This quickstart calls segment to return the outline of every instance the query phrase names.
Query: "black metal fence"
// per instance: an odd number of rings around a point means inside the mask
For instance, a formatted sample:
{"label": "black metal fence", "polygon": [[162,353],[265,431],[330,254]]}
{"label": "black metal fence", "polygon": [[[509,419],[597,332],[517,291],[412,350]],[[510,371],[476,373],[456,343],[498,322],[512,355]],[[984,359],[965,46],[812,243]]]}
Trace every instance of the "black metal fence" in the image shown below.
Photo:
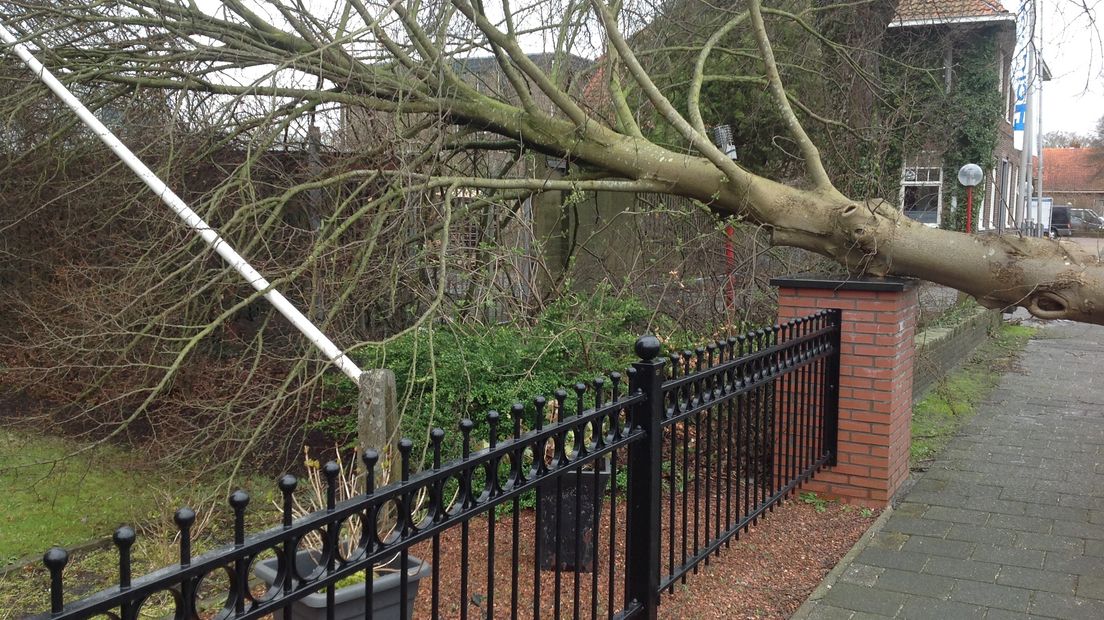
{"label": "black metal fence", "polygon": [[[119,552],[119,586],[67,604],[61,576],[69,557],[63,549],[51,549],[43,558],[51,577],[51,610],[38,618],[138,618],[157,601],[175,618],[445,618],[494,617],[654,618],[662,596],[825,464],[835,457],[840,312],[823,311],[815,315],[663,358],[656,338],[640,338],[627,384],[619,373],[527,405],[516,404],[507,415],[487,414],[488,447],[473,451],[471,420],[461,422],[462,457],[442,464],[443,430],[431,432],[432,468],[410,472],[412,441],[400,441],[401,480],[376,490],[369,479],[362,495],[339,503],[335,495],[337,467],[330,463],[322,469],[328,480],[327,509],[293,520],[292,499],[298,481],[291,475],[280,479],[284,519],[279,526],[247,537],[244,522],[250,498],[243,490],[230,495],[234,543],[192,558],[190,531],[197,515],[186,507],[174,515],[180,531],[179,563],[134,580],[130,572],[134,530],[121,527],[113,537]],[[363,457],[369,471],[377,465],[379,454],[368,450]]]}

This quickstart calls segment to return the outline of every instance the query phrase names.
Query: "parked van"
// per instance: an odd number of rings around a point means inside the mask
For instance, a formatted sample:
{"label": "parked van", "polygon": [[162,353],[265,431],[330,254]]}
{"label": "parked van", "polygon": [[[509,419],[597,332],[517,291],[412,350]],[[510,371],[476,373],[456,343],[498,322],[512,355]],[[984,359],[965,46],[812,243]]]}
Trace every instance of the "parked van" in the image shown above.
{"label": "parked van", "polygon": [[1104,228],[1104,219],[1094,211],[1090,209],[1078,208],[1071,208],[1071,228],[1078,233],[1097,233]]}
{"label": "parked van", "polygon": [[1071,222],[1070,206],[1053,206],[1051,211],[1050,228],[1050,235],[1055,238],[1063,236],[1067,237],[1071,237],[1073,233]]}

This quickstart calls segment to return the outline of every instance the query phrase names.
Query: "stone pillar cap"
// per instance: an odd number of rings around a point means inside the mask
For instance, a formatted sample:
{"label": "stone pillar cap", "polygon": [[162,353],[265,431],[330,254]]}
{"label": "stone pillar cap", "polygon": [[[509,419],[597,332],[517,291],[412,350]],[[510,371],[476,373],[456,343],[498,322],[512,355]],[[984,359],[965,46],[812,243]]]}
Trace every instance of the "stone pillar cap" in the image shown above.
{"label": "stone pillar cap", "polygon": [[841,291],[903,292],[918,285],[919,280],[892,276],[884,277],[862,275],[858,276],[848,275],[830,275],[811,273],[805,273],[786,276],[775,277],[770,280],[770,285],[778,287],[816,289],[825,289]]}

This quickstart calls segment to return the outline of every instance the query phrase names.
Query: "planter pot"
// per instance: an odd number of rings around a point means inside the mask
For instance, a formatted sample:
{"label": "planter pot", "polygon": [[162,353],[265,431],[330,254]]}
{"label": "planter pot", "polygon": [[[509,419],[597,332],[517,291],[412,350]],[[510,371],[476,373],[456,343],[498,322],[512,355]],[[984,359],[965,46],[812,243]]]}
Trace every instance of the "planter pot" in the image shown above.
{"label": "planter pot", "polygon": [[[380,620],[400,620],[400,572],[388,572],[375,578],[373,582],[373,618]],[[366,598],[363,584],[356,584],[336,589],[334,595],[334,620],[364,619]],[[311,594],[293,603],[291,608],[293,620],[323,620],[327,618],[326,595],[323,590]],[[409,555],[406,567],[408,575],[408,594],[405,620],[410,620],[421,579],[429,574],[431,569],[429,563]],[[258,563],[253,569],[256,576],[271,586],[277,578],[278,562],[275,557]],[[297,552],[296,561],[299,574],[309,575],[316,569],[319,552],[311,550]],[[398,561],[397,557],[392,563],[382,568],[394,568]]]}
{"label": "planter pot", "polygon": [[[556,569],[589,572],[594,571],[594,523],[596,514],[600,517],[610,476],[610,471],[607,464],[604,469],[569,473],[559,478],[559,491],[557,495],[557,480],[549,480],[540,485],[541,497],[537,507],[541,522],[538,534],[540,544],[540,565],[543,570]],[[557,535],[559,539],[559,554],[556,553]],[[597,504],[594,500],[597,486]],[[561,519],[557,523],[557,510]]]}

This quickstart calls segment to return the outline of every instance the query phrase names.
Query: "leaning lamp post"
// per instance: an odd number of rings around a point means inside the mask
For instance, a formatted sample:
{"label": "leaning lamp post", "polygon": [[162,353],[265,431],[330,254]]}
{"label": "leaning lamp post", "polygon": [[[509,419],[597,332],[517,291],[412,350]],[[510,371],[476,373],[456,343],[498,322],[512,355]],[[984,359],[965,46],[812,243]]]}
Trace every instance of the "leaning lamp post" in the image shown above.
{"label": "leaning lamp post", "polygon": [[960,168],[958,172],[958,181],[967,189],[967,200],[965,232],[969,234],[972,230],[973,194],[973,190],[981,181],[983,177],[983,172],[980,166],[972,163],[968,163]]}

